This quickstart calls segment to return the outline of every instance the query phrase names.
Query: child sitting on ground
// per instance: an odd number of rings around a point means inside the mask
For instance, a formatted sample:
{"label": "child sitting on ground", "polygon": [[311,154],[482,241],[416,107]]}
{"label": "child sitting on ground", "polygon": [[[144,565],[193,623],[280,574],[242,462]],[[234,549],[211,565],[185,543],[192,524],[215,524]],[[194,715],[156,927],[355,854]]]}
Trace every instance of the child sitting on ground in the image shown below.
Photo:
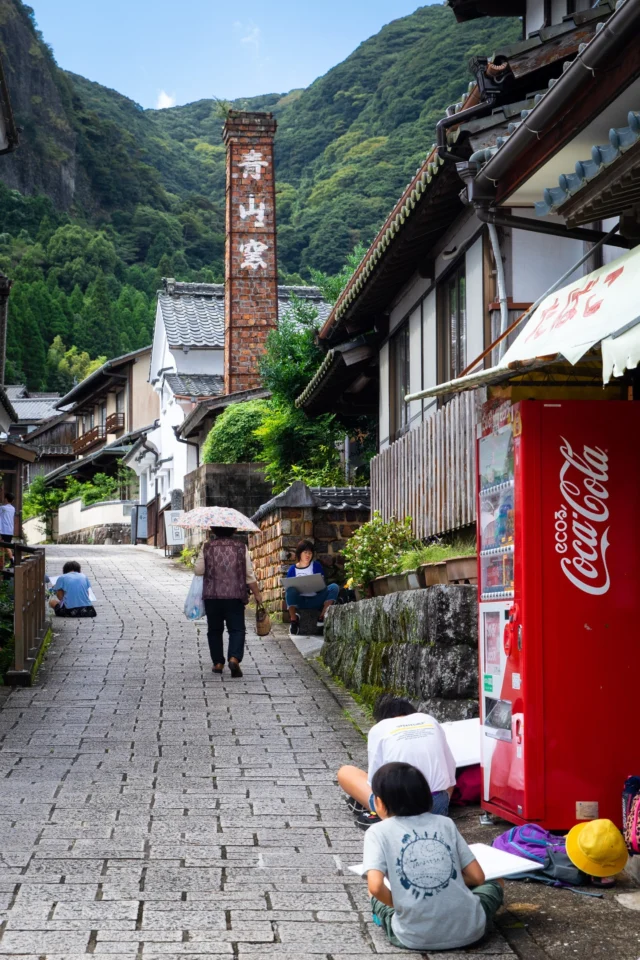
{"label": "child sitting on ground", "polygon": [[[372,784],[376,811],[382,821],[368,829],[364,842],[364,864],[375,922],[382,928],[393,945],[421,951],[460,949],[474,943],[491,929],[494,917],[503,901],[503,881],[486,882],[482,869],[451,819],[431,813],[432,797],[428,783],[418,769],[406,763],[388,763],[377,769]],[[384,883],[388,877],[390,889]]]}
{"label": "child sitting on ground", "polygon": [[430,715],[418,712],[408,700],[390,695],[382,695],[374,707],[375,724],[370,730],[368,736],[368,772],[363,771],[353,766],[342,766],[338,772],[338,782],[347,795],[350,808],[357,816],[357,823],[363,830],[379,820],[373,806],[372,777],[381,766],[392,761],[411,764],[419,769],[432,788],[433,812],[440,815],[448,814],[450,796],[456,783],[456,765],[442,726]]}
{"label": "child sitting on ground", "polygon": [[82,573],[80,564],[76,561],[69,561],[63,565],[63,575],[57,578],[55,584],[55,596],[50,599],[49,604],[56,616],[63,617],[88,618],[97,616],[91,601],[89,593],[91,585],[89,579]]}

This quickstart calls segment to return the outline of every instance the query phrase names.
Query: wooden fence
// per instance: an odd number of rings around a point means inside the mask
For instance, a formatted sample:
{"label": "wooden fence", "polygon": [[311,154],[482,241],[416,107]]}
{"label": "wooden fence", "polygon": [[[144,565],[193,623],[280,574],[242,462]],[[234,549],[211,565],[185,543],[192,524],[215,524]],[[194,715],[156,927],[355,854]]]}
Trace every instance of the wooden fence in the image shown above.
{"label": "wooden fence", "polygon": [[47,629],[45,582],[45,553],[43,549],[35,550],[16,544],[13,548],[15,557],[14,576],[14,625],[15,645],[13,669],[7,673],[7,683],[29,684],[31,679],[31,669],[37,657]]}
{"label": "wooden fence", "polygon": [[371,463],[371,490],[372,510],[378,510],[384,519],[411,517],[414,534],[420,539],[453,531],[475,522],[475,449],[477,416],[480,399],[477,391],[458,394],[446,405],[375,457]]}

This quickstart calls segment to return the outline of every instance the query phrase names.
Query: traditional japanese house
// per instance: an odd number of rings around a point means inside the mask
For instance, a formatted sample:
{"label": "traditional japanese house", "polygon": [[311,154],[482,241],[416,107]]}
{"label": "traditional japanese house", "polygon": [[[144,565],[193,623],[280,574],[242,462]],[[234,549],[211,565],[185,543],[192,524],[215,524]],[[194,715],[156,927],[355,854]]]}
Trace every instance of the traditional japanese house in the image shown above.
{"label": "traditional japanese house", "polygon": [[[640,62],[634,46],[640,21],[640,4],[634,0],[621,4],[531,0],[517,4],[495,0],[449,0],[457,19],[516,14],[523,16],[523,41],[472,58],[470,88],[438,123],[436,143],[399,200],[340,297],[319,336],[328,351],[324,362],[297,402],[310,414],[339,409],[377,411],[379,453],[372,462],[371,505],[385,516],[412,516],[416,534],[422,538],[458,529],[474,522],[474,448],[477,406],[484,395],[482,389],[451,398],[443,385],[472,373],[480,378],[499,361],[524,324],[507,333],[514,320],[552,289],[589,274],[594,268],[614,261],[637,242],[635,159]],[[548,388],[582,389],[582,396],[603,396],[598,368],[564,366],[546,375]]]}

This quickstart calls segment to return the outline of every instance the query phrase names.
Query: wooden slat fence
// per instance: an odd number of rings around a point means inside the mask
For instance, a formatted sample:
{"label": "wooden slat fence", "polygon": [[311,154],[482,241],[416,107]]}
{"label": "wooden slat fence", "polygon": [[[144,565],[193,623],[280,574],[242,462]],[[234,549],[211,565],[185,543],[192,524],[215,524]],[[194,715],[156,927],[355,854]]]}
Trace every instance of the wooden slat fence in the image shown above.
{"label": "wooden slat fence", "polygon": [[371,490],[372,510],[378,510],[384,519],[411,517],[414,534],[420,539],[453,531],[475,522],[475,450],[477,416],[479,401],[478,392],[468,392],[457,395],[446,405],[371,460]]}
{"label": "wooden slat fence", "polygon": [[15,563],[14,568],[14,633],[15,637],[14,664],[7,677],[9,683],[30,683],[30,670],[38,654],[47,629],[45,583],[45,551],[41,549],[29,549],[16,544],[14,548]]}

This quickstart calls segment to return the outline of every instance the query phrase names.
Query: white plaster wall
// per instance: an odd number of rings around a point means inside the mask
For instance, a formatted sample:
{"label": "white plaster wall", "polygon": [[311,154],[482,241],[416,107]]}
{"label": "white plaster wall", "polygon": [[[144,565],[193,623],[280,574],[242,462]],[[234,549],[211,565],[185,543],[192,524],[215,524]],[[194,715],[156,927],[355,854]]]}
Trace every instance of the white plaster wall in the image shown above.
{"label": "white plaster wall", "polygon": [[392,332],[406,317],[408,312],[430,287],[432,282],[431,280],[422,278],[416,273],[411,279],[403,288],[401,292],[394,302],[392,306],[390,314],[389,331]]}
{"label": "white plaster wall", "polygon": [[[435,289],[425,299],[423,303],[423,389],[437,385],[437,336],[436,295]],[[424,401],[425,407],[425,416],[437,408],[437,403],[435,399]]]}
{"label": "white plaster wall", "polygon": [[158,375],[158,371],[168,366],[175,370],[174,360],[169,352],[164,323],[159,304],[157,305],[156,316],[150,366],[149,379],[154,380]]}
{"label": "white plaster wall", "polygon": [[202,349],[192,348],[187,352],[181,350],[168,351],[170,358],[166,361],[166,365],[172,364],[177,373],[206,374],[224,374],[224,352],[223,348],[209,349]]}
{"label": "white plaster wall", "polygon": [[544,0],[527,0],[526,11],[526,31],[528,36],[542,27],[544,22]]}
{"label": "white plaster wall", "polygon": [[108,524],[128,523],[130,518],[132,501],[106,501],[83,508],[81,499],[77,498],[61,505],[58,511],[58,537],[90,527]]}
{"label": "white plaster wall", "polygon": [[481,237],[467,250],[465,259],[466,281],[466,303],[467,325],[466,359],[465,366],[477,357],[484,350],[484,318],[485,306],[483,274],[483,243]]}
{"label": "white plaster wall", "polygon": [[[409,317],[410,381],[410,392],[413,393],[422,390],[422,309],[419,304]],[[411,429],[418,427],[422,419],[422,402],[419,400],[409,403],[409,420]]]}
{"label": "white plaster wall", "polygon": [[[512,230],[511,261],[512,288],[510,292],[515,302],[534,302],[582,257],[584,251],[582,241],[518,230]],[[584,274],[582,266],[566,283],[570,283]],[[525,215],[525,211],[517,211],[519,215]]]}
{"label": "white plaster wall", "polygon": [[567,13],[567,0],[552,0],[552,24],[556,24],[561,23],[563,18]]}
{"label": "white plaster wall", "polygon": [[482,225],[474,214],[467,210],[457,218],[437,246],[438,253],[436,257],[435,266],[436,279],[439,279],[442,274],[448,270],[459,256],[459,250],[483,229]]}
{"label": "white plaster wall", "polygon": [[390,405],[389,400],[389,343],[387,342],[381,347],[379,358],[380,383],[379,402],[379,448],[382,449],[389,446],[389,434],[390,424],[389,409]]}
{"label": "white plaster wall", "polygon": [[43,518],[34,517],[23,522],[22,526],[24,539],[28,545],[32,546],[44,543],[46,539],[45,530],[45,522]]}

